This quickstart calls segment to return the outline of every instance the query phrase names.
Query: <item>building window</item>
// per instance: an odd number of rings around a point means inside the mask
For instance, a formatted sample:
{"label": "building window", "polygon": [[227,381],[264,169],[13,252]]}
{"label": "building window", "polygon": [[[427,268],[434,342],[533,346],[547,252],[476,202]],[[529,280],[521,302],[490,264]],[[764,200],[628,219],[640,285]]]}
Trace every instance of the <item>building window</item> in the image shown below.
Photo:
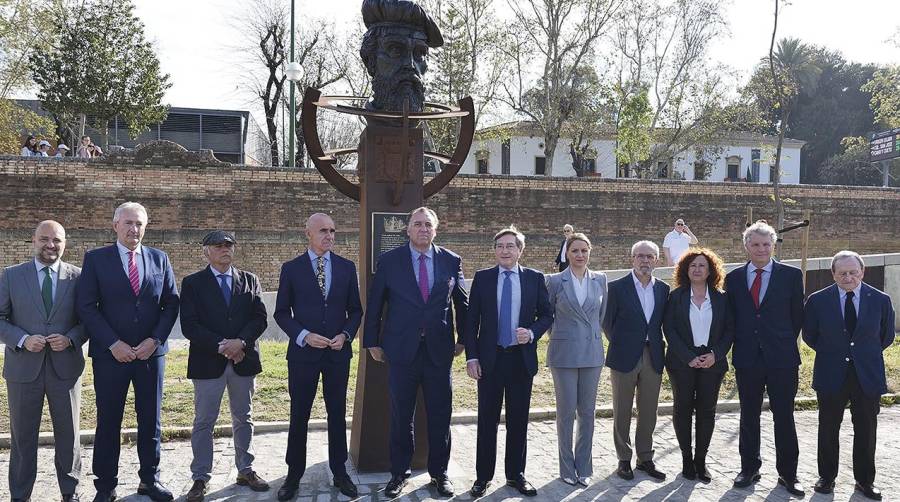
{"label": "building window", "polygon": [[505,175],[510,175],[510,139],[505,139],[501,144],[501,173]]}
{"label": "building window", "polygon": [[596,175],[596,159],[582,159],[582,170],[585,176]]}
{"label": "building window", "polygon": [[488,174],[489,172],[489,168],[488,159],[478,159],[477,164],[478,164],[477,173],[480,174]]}
{"label": "building window", "polygon": [[544,176],[546,175],[546,158],[542,156],[536,156],[535,159],[535,175]]}
{"label": "building window", "polygon": [[[770,164],[769,169],[769,182],[772,183],[775,181],[776,172],[775,171],[775,166]],[[779,178],[779,182],[781,181]]]}
{"label": "building window", "polygon": [[693,179],[698,181],[707,179],[710,173],[710,164],[706,162],[702,161],[694,162],[694,175]]}
{"label": "building window", "polygon": [[751,149],[751,177],[747,180],[754,182],[759,182],[760,160],[761,153],[760,149]]}
{"label": "building window", "polygon": [[659,161],[661,162],[657,162],[657,177],[661,179],[669,178],[669,164],[666,162]]}
{"label": "building window", "polygon": [[622,178],[627,178],[631,177],[630,168],[629,163],[621,163],[618,168],[617,177]]}
{"label": "building window", "polygon": [[742,174],[740,170],[741,161],[741,157],[737,156],[730,156],[726,159],[727,171],[727,181],[741,181],[741,176]]}

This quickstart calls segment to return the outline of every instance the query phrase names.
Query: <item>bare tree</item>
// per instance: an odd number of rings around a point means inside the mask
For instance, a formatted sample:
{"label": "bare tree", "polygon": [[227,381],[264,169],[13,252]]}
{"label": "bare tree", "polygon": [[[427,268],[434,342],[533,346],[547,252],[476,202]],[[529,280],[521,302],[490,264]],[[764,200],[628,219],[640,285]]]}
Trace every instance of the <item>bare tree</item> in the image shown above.
{"label": "bare tree", "polygon": [[610,58],[616,75],[616,86],[620,109],[631,105],[637,94],[647,92],[650,106],[649,123],[644,134],[649,140],[650,149],[642,155],[641,167],[630,166],[646,175],[656,175],[656,161],[663,161],[671,174],[670,160],[700,144],[714,140],[730,127],[720,112],[728,99],[729,83],[737,81],[725,69],[713,67],[708,56],[708,48],[727,30],[720,2],[712,0],[676,0],[662,4],[655,0],[626,0],[616,19],[616,28],[612,46],[614,51]]}
{"label": "bare tree", "polygon": [[[544,151],[547,175],[552,175],[554,154],[564,125],[571,116],[573,99],[579,88],[575,83],[580,67],[591,60],[597,43],[619,6],[619,0],[507,0],[514,15],[514,24],[507,29],[509,37],[503,47],[510,60],[513,71],[510,79],[502,83],[501,100],[516,112],[531,119],[544,135]],[[535,80],[530,75],[531,61],[536,58],[540,61],[541,67]]]}

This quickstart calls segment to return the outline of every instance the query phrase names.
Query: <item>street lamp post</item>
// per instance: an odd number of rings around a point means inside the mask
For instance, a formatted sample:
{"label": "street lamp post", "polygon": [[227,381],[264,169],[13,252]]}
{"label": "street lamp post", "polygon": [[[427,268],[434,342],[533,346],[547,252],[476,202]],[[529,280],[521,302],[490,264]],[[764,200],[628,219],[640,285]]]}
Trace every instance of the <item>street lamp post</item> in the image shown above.
{"label": "street lamp post", "polygon": [[296,149],[295,145],[296,135],[295,131],[296,123],[296,107],[295,88],[296,84],[302,77],[302,69],[299,63],[294,61],[295,53],[295,0],[291,0],[290,39],[290,55],[289,62],[285,70],[286,77],[290,84],[289,97],[290,101],[289,156],[289,168],[296,168]]}

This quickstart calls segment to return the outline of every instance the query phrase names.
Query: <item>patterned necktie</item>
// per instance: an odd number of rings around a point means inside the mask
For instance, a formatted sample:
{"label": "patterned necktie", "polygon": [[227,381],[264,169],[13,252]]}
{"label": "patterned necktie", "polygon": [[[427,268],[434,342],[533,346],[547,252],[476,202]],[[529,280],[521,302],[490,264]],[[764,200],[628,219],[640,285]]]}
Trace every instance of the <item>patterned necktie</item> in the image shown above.
{"label": "patterned necktie", "polygon": [[42,296],[43,302],[47,316],[49,317],[52,307],[53,300],[52,285],[51,270],[49,267],[45,267],[41,270],[44,272],[44,278],[42,282],[41,294]]}
{"label": "patterned necktie", "polygon": [[231,294],[231,289],[228,283],[228,275],[224,274],[219,274],[218,276],[220,283],[220,288],[222,292],[224,300],[225,300],[226,306],[230,306]]}
{"label": "patterned necktie", "polygon": [[130,284],[135,296],[139,296],[140,286],[140,279],[138,270],[136,265],[135,256],[136,253],[133,251],[128,251],[129,260],[128,265],[128,273]]}
{"label": "patterned necktie", "polygon": [[760,303],[760,296],[762,281],[762,274],[764,270],[760,268],[755,269],[756,276],[751,286],[750,291],[753,300],[756,308],[759,309]]}
{"label": "patterned necktie", "polygon": [[429,298],[428,277],[428,273],[426,263],[427,256],[423,254],[420,254],[418,259],[419,263],[419,272],[418,283],[421,295],[424,302],[427,302]]}
{"label": "patterned necktie", "polygon": [[321,293],[324,299],[326,296],[326,286],[325,263],[325,259],[324,255],[317,257],[317,267],[316,276],[317,280]]}
{"label": "patterned necktie", "polygon": [[851,336],[854,334],[857,323],[857,313],[853,301],[855,295],[853,291],[848,291],[846,294],[846,298],[844,308],[844,321],[847,332]]}
{"label": "patterned necktie", "polygon": [[512,322],[512,288],[511,277],[512,271],[503,271],[504,276],[501,293],[499,327],[499,344],[504,347],[508,347],[514,345],[514,340]]}

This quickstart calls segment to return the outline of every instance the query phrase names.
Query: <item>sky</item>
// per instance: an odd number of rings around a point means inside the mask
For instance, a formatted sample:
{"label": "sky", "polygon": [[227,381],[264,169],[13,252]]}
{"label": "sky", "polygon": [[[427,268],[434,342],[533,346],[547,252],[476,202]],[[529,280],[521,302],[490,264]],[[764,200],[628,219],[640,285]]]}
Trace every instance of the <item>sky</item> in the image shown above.
{"label": "sky", "polygon": [[[164,100],[171,106],[249,110],[259,119],[262,107],[238,87],[241,77],[233,62],[233,48],[240,39],[239,18],[247,3],[231,0],[135,0],[137,15],[144,21],[147,35],[156,48],[163,70],[171,75],[172,86]],[[778,37],[793,36],[810,43],[841,51],[849,61],[881,64],[900,63],[900,47],[889,42],[892,38],[900,45],[900,0],[794,0],[782,9],[779,21]],[[773,2],[769,0],[723,0],[731,34],[712,46],[710,57],[739,71],[745,81],[753,67],[768,50],[772,26]],[[330,17],[338,27],[362,22],[359,13],[361,0],[296,0],[296,23],[301,27],[312,18]],[[508,9],[506,0],[494,0],[498,9]]]}

